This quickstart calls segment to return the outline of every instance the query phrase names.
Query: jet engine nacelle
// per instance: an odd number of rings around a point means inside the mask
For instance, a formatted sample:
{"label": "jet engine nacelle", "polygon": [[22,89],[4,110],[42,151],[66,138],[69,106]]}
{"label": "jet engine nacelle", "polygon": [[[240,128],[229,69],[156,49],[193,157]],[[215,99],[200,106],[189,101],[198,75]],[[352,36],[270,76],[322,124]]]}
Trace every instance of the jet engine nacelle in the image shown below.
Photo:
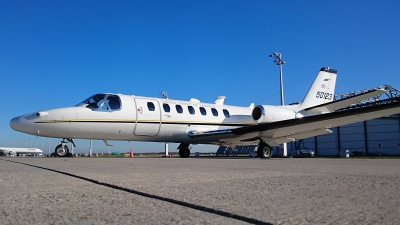
{"label": "jet engine nacelle", "polygon": [[296,112],[290,109],[284,107],[278,106],[263,105],[259,105],[254,108],[252,112],[252,116],[253,120],[259,123],[268,122],[273,122],[283,120],[293,119],[296,118]]}

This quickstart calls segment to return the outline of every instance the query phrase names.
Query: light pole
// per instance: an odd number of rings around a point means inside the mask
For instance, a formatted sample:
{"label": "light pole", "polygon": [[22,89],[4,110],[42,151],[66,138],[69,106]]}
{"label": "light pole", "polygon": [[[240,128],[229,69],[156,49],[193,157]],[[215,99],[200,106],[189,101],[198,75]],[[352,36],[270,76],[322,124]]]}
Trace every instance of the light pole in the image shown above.
{"label": "light pole", "polygon": [[[282,60],[281,53],[274,52],[269,55],[269,57],[273,57],[274,59],[274,63],[279,66],[280,76],[280,94],[281,104],[283,107],[284,103],[283,85],[282,70],[282,66],[285,62]],[[287,154],[287,144],[285,143],[283,143],[283,156],[286,156]]]}
{"label": "light pole", "polygon": [[51,154],[50,153],[50,138],[48,138],[48,150],[49,158]]}
{"label": "light pole", "polygon": [[274,57],[274,63],[279,66],[280,76],[280,91],[281,105],[284,105],[284,101],[283,86],[282,70],[282,66],[285,62],[282,60],[281,55],[280,53],[275,52],[271,54],[270,53],[269,57]]}

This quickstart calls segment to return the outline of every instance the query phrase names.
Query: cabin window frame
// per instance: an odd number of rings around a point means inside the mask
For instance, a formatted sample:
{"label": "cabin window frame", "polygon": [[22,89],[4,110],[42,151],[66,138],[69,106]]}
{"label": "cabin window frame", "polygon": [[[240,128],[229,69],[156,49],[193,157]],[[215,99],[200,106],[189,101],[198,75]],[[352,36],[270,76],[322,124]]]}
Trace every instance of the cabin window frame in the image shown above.
{"label": "cabin window frame", "polygon": [[205,108],[203,107],[199,107],[199,108],[201,115],[206,116],[207,114],[207,112]]}
{"label": "cabin window frame", "polygon": [[169,113],[170,113],[171,110],[169,104],[165,103],[163,103],[163,108],[164,112]]}
{"label": "cabin window frame", "polygon": [[155,106],[153,102],[147,102],[147,106],[148,110],[152,112],[155,111]]}
{"label": "cabin window frame", "polygon": [[230,114],[228,110],[227,109],[223,109],[223,113],[226,118],[230,117]]}
{"label": "cabin window frame", "polygon": [[195,110],[193,106],[188,106],[188,110],[191,115],[195,115]]}
{"label": "cabin window frame", "polygon": [[211,108],[211,110],[212,114],[216,117],[218,117],[218,113],[219,114],[217,109],[213,108]]}
{"label": "cabin window frame", "polygon": [[177,104],[176,106],[175,104],[175,108],[177,112],[177,113],[182,114],[183,112],[183,107],[181,105]]}

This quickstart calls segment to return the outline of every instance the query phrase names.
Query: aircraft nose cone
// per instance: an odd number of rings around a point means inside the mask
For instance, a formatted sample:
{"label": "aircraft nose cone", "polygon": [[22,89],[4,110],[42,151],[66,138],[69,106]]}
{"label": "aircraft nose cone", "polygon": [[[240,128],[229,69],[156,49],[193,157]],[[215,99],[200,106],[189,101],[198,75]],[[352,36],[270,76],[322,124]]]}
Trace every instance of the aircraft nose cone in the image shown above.
{"label": "aircraft nose cone", "polygon": [[17,117],[13,118],[10,122],[10,126],[13,130],[20,131],[21,131],[22,126],[21,125],[21,117]]}
{"label": "aircraft nose cone", "polygon": [[33,130],[33,122],[28,120],[29,116],[20,116],[13,118],[10,122],[10,126],[13,130],[25,133],[31,134]]}

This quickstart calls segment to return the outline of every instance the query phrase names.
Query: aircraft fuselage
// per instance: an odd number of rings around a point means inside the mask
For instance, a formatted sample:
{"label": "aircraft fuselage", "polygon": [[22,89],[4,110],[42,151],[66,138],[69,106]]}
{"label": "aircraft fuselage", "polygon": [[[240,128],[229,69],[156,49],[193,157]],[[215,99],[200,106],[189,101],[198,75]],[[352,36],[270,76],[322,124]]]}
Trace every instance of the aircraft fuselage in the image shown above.
{"label": "aircraft fuselage", "polygon": [[[48,137],[77,139],[121,140],[190,143],[198,143],[207,142],[206,138],[199,138],[194,140],[188,136],[188,132],[201,131],[230,129],[238,127],[257,124],[252,118],[251,114],[253,107],[243,107],[218,104],[202,103],[194,99],[187,101],[171,100],[173,99],[149,98],[129,95],[115,94],[98,94],[98,96],[106,98],[103,105],[91,106],[89,101],[81,103],[73,107],[59,108],[41,111],[14,118],[10,123],[13,129],[34,135]],[[106,105],[107,101],[111,106],[111,97],[119,101],[119,106],[114,107]]]}

